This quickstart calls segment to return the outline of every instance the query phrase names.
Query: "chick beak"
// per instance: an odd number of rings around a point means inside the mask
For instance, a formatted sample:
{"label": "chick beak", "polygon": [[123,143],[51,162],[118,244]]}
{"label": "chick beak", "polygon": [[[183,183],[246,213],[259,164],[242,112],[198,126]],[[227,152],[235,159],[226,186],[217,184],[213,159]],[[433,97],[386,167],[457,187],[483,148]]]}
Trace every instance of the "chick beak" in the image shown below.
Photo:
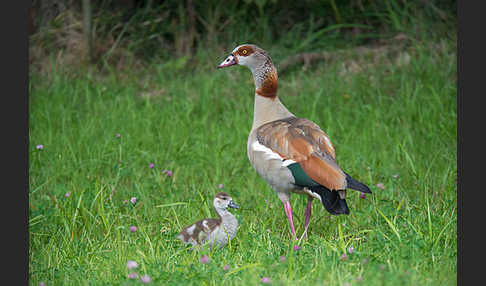
{"label": "chick beak", "polygon": [[237,64],[237,58],[232,54],[231,53],[220,65],[219,64],[217,68],[222,68],[230,66]]}
{"label": "chick beak", "polygon": [[240,207],[238,205],[231,200],[230,201],[228,207],[237,209]]}

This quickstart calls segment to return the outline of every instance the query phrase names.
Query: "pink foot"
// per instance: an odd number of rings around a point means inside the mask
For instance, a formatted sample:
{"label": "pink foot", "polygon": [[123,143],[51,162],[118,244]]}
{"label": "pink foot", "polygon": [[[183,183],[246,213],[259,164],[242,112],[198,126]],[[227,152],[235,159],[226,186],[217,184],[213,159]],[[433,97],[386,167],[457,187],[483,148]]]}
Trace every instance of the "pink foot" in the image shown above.
{"label": "pink foot", "polygon": [[287,216],[291,229],[291,230],[294,240],[298,240],[297,239],[293,222],[292,213],[292,209],[289,201],[288,201],[284,203],[284,206],[285,212]]}
{"label": "pink foot", "polygon": [[307,234],[308,226],[310,221],[310,217],[312,212],[312,203],[313,197],[309,196],[308,195],[308,200],[306,209],[305,214],[305,229],[303,234],[301,238],[303,237],[307,239]]}

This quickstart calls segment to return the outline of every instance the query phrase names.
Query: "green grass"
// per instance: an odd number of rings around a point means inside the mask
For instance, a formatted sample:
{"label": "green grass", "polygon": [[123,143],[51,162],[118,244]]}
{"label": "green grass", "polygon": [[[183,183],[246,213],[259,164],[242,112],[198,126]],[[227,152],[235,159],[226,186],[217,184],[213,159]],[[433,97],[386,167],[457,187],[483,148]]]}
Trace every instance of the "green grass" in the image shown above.
{"label": "green grass", "polygon": [[[49,285],[137,285],[141,282],[128,279],[127,260],[138,261],[138,274],[148,274],[156,285],[260,285],[262,276],[270,277],[273,285],[362,285],[455,285],[457,249],[456,222],[456,154],[456,61],[454,44],[450,43],[442,50],[427,44],[414,43],[410,64],[402,67],[379,64],[363,72],[340,74],[341,61],[319,65],[313,70],[288,72],[279,80],[279,97],[294,114],[312,120],[321,126],[331,138],[336,148],[338,162],[345,171],[370,186],[374,194],[361,200],[358,192],[348,191],[349,216],[331,216],[315,201],[308,239],[301,242],[302,250],[292,251],[289,228],[282,205],[273,191],[253,170],[246,156],[246,142],[252,119],[254,91],[250,71],[242,66],[220,71],[214,68],[226,55],[211,57],[192,72],[174,72],[172,63],[155,63],[149,71],[100,74],[93,72],[65,73],[60,70],[49,75],[31,74],[29,129],[30,150],[29,161],[29,279],[32,286],[42,281]],[[216,215],[211,207],[212,198],[220,182],[242,208],[233,212],[240,221],[240,228],[233,242],[219,252],[189,252],[175,237],[182,227],[204,217]],[[302,234],[306,197],[293,194],[291,201],[297,233]],[[344,262],[340,257],[352,245],[355,250]],[[199,257],[207,253],[211,259],[208,264],[199,264]],[[138,198],[135,205],[122,202],[134,196]],[[163,169],[173,170],[173,177],[163,175]],[[138,95],[150,92],[156,95],[148,99]],[[129,232],[130,225],[138,226],[137,233]],[[44,150],[35,150],[38,144],[44,144]],[[228,271],[222,270],[225,263],[232,268]],[[385,186],[384,190],[377,188],[379,182]]]}

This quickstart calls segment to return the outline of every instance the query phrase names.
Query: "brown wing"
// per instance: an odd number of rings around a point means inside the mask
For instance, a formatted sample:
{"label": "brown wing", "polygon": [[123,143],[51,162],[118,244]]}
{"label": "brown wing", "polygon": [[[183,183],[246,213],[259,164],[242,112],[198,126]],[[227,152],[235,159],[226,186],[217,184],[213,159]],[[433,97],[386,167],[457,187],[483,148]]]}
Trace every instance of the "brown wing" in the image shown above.
{"label": "brown wing", "polygon": [[305,173],[313,180],[331,190],[341,190],[346,188],[346,181],[344,173],[337,164],[335,158],[335,151],[333,146],[327,135],[317,125],[311,121],[303,118],[290,117],[288,118],[267,123],[258,128],[257,133],[257,138],[259,143],[278,153],[283,159],[290,159],[300,164]]}
{"label": "brown wing", "polygon": [[[183,239],[184,242],[187,242],[191,238],[199,243],[203,243],[209,234],[211,232],[221,223],[221,219],[207,218],[209,219],[203,219],[196,222],[195,223],[185,227],[179,234]],[[192,227],[193,227],[191,233],[187,230]]]}

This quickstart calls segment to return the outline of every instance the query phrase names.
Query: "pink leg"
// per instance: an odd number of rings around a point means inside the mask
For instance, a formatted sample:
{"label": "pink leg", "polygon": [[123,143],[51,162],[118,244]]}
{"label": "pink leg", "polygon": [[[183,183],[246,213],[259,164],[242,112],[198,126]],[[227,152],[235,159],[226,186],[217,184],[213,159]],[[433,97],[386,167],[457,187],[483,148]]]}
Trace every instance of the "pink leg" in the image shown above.
{"label": "pink leg", "polygon": [[312,211],[312,203],[313,197],[309,196],[308,195],[308,200],[306,209],[305,214],[305,228],[303,236],[306,238],[307,238],[307,231],[310,220],[310,218]]}
{"label": "pink leg", "polygon": [[288,201],[284,203],[284,206],[285,212],[287,216],[291,229],[292,234],[295,240],[296,238],[297,240],[294,226],[293,222],[292,213],[292,211],[291,206],[289,201]]}

